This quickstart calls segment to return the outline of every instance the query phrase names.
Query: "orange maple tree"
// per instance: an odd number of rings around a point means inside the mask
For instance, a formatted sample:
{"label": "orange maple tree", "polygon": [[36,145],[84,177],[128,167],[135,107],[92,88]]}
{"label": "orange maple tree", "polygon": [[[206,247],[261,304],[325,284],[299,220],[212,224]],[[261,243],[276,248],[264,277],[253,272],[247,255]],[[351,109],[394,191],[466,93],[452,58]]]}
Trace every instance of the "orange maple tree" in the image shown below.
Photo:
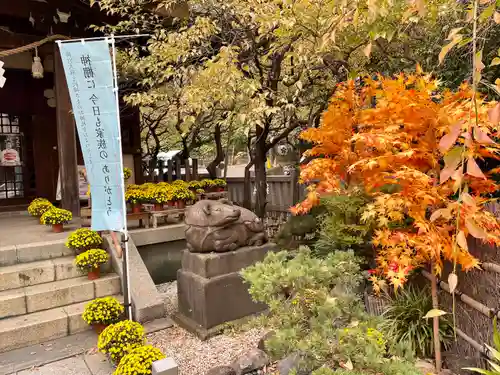
{"label": "orange maple tree", "polygon": [[[360,186],[374,198],[364,212],[362,220],[372,220],[376,228],[372,241],[377,250],[377,268],[371,275],[375,290],[380,290],[388,282],[397,288],[405,283],[410,270],[431,263],[434,274],[439,275],[443,267],[443,260],[449,260],[467,270],[479,267],[479,261],[469,252],[466,237],[472,236],[490,244],[500,245],[500,226],[495,216],[483,207],[489,200],[484,194],[496,191],[498,187],[489,173],[480,169],[477,160],[485,158],[499,158],[500,146],[493,140],[497,135],[500,118],[500,103],[489,102],[475,94],[469,85],[464,84],[456,91],[440,90],[438,82],[418,68],[416,73],[389,77],[366,78],[362,85],[353,81],[342,83],[336,91],[318,129],[306,129],[300,137],[315,144],[307,154],[320,157],[312,160],[302,169],[301,178],[303,182],[310,184],[307,198],[292,209],[295,214],[305,213],[318,202],[321,195],[344,192],[353,186]],[[384,186],[396,187],[389,194]]]}

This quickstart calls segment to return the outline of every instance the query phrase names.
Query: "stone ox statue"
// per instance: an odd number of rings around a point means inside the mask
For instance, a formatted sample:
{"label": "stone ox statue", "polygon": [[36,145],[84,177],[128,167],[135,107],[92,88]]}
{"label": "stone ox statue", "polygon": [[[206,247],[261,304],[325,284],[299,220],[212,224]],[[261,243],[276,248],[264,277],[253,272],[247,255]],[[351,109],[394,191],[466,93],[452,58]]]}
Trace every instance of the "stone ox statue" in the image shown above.
{"label": "stone ox statue", "polygon": [[220,200],[202,200],[187,208],[185,212],[185,222],[187,226],[186,233],[186,239],[188,250],[192,252],[204,253],[211,252],[225,252],[232,251],[245,246],[260,246],[268,241],[263,222],[252,212],[244,208],[236,206],[226,199]]}

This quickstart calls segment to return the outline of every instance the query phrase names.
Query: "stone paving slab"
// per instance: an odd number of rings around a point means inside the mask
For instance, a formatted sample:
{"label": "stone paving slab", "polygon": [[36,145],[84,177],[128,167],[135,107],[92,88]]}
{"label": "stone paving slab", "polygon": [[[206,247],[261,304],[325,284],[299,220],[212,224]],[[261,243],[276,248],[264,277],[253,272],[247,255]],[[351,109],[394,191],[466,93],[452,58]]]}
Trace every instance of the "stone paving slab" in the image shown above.
{"label": "stone paving slab", "polygon": [[[111,375],[114,370],[101,354],[94,352],[97,345],[97,334],[92,330],[75,334],[47,342],[7,352],[0,353],[0,375],[43,375],[47,374],[60,375]],[[50,366],[67,359],[72,360],[78,357],[83,357],[90,372],[81,374],[75,373],[66,373],[65,371],[47,372],[26,372],[25,370]],[[162,318],[143,324],[147,334],[172,327],[174,323],[168,318]]]}
{"label": "stone paving slab", "polygon": [[70,358],[60,361],[48,364],[44,366],[17,372],[17,375],[54,375],[58,374],[65,375],[93,375],[90,371],[85,362],[82,356]]}
{"label": "stone paving slab", "polygon": [[[23,370],[28,369],[79,355],[96,346],[97,340],[97,336],[94,331],[86,331],[86,332],[64,337],[59,339],[3,353],[0,354],[0,375],[14,374]],[[59,373],[52,373],[55,375],[65,375],[64,371]]]}

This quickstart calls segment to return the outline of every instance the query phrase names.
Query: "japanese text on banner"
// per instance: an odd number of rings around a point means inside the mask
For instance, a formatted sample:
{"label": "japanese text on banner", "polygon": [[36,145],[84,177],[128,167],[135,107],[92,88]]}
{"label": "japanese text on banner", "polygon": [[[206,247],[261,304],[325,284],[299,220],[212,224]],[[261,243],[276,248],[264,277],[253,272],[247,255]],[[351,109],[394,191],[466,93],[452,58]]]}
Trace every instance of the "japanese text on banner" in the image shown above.
{"label": "japanese text on banner", "polygon": [[113,78],[114,78],[110,51],[107,40],[64,43],[59,44],[60,51],[81,145],[89,183],[91,188],[92,206],[92,229],[99,231],[103,230],[124,231],[126,224],[126,217],[123,190],[124,179],[121,153],[120,132]]}

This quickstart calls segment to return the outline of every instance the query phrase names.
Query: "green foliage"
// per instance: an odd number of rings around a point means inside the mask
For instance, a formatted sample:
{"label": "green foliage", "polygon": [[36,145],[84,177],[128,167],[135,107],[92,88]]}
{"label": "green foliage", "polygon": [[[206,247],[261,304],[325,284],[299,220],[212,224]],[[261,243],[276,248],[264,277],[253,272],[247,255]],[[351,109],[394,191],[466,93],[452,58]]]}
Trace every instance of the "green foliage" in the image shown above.
{"label": "green foliage", "polygon": [[102,245],[103,241],[102,237],[95,231],[87,228],[79,228],[71,233],[68,238],[65,244],[66,247],[76,250],[80,250],[80,251],[94,248],[94,249],[98,248]]}
{"label": "green foliage", "polygon": [[144,375],[151,374],[152,366],[153,362],[163,359],[166,357],[160,350],[150,345],[145,346],[133,350],[122,358],[114,374],[115,375],[127,375],[131,374],[138,375]]}
{"label": "green foliage", "polygon": [[97,298],[87,304],[82,315],[83,320],[89,325],[96,324],[102,324],[107,325],[112,324],[118,322],[122,315],[124,311],[124,307],[116,298],[112,297],[105,297],[101,298]]}
{"label": "green foliage", "polygon": [[326,212],[321,218],[318,240],[317,241],[314,248],[316,254],[323,256],[333,251],[338,251],[352,250],[358,255],[367,255],[371,247],[370,241],[371,233],[371,227],[370,223],[361,223],[361,217],[366,205],[369,201],[368,197],[364,196],[361,192],[354,191],[349,194],[334,195],[323,198],[321,203],[325,206]]}
{"label": "green foliage", "polygon": [[497,327],[497,317],[495,317],[493,321],[493,342],[494,348],[486,344],[490,358],[488,362],[492,370],[488,370],[477,368],[467,368],[463,369],[486,375],[500,375],[500,333]]}
{"label": "green foliage", "polygon": [[98,350],[104,354],[108,354],[111,359],[115,364],[119,364],[122,358],[133,350],[144,345],[145,339],[144,327],[139,323],[128,320],[124,320],[115,324],[112,324],[105,329],[99,336],[98,341]]}
{"label": "green foliage", "polygon": [[[380,326],[385,335],[391,338],[392,343],[398,343],[403,342],[408,344],[416,355],[424,358],[431,357],[434,351],[433,340],[433,333],[432,320],[424,318],[428,311],[432,310],[432,300],[429,288],[416,289],[415,287],[410,286],[403,290],[399,290],[391,300],[390,304],[384,313],[384,319]],[[440,337],[442,344],[445,348],[453,341],[453,327],[450,321],[445,317],[440,317]]]}
{"label": "green foliage", "polygon": [[397,359],[387,359],[381,363],[368,369],[356,370],[339,369],[335,370],[327,368],[321,368],[313,371],[311,375],[422,375],[421,371],[416,368],[411,362],[402,361]]}
{"label": "green foliage", "polygon": [[[330,253],[323,259],[313,257],[309,248],[301,247],[297,253],[281,252],[268,254],[264,261],[242,271],[243,279],[250,284],[250,293],[256,301],[266,303],[269,307],[269,314],[261,318],[260,323],[272,328],[275,334],[266,342],[266,346],[277,359],[300,350],[303,355],[304,366],[313,368],[327,362],[337,362],[351,360],[357,365],[364,364],[370,360],[377,361],[383,350],[377,335],[372,335],[372,328],[368,322],[360,298],[355,294],[362,278],[360,273],[359,260],[351,251]],[[345,343],[340,343],[341,339],[346,339]]]}
{"label": "green foliage", "polygon": [[279,232],[275,236],[274,240],[279,245],[285,248],[293,247],[294,242],[292,237],[298,237],[303,238],[310,237],[312,242],[317,241],[317,234],[319,226],[318,223],[321,215],[325,214],[326,210],[325,206],[321,204],[313,207],[307,214],[290,216],[286,223],[281,227]]}

